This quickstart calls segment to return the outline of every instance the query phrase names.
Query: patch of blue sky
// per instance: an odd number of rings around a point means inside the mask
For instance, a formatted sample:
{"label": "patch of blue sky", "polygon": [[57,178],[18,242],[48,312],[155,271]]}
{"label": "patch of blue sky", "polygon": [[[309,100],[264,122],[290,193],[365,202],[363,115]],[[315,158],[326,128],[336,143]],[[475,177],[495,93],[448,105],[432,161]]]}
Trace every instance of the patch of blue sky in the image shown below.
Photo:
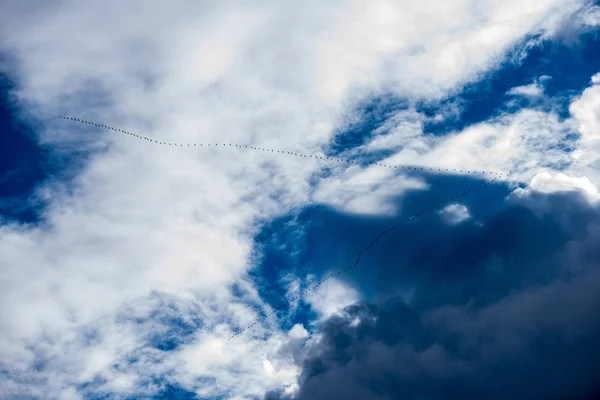
{"label": "patch of blue sky", "polygon": [[[469,176],[461,176],[446,174],[421,174],[431,187],[426,190],[416,190],[397,197],[394,201],[398,204],[400,215],[393,217],[362,216],[346,214],[321,205],[314,205],[301,210],[298,214],[286,216],[265,225],[256,238],[256,251],[263,255],[259,265],[251,273],[253,278],[258,284],[261,297],[276,306],[285,295],[287,288],[286,276],[293,275],[304,281],[309,274],[314,274],[318,279],[332,270],[342,269],[354,263],[359,250],[363,248],[383,230],[431,205],[467,190],[480,186],[485,181]],[[411,245],[421,243],[428,237],[434,238],[437,230],[446,229],[447,225],[437,213],[433,212],[415,222],[390,233],[368,253],[364,254],[360,264],[350,274],[340,277],[349,285],[354,288],[364,297],[372,299],[388,294],[397,286],[386,284],[385,270],[378,266],[378,253],[382,252],[389,255]],[[481,217],[504,210],[507,206],[504,200],[510,190],[504,183],[497,183],[471,196],[464,197],[459,203],[467,207],[472,218],[469,224],[477,224]],[[318,316],[308,304],[304,304],[294,316],[280,319],[281,327],[288,328],[299,321],[308,329]],[[289,223],[293,218],[294,224]]]}
{"label": "patch of blue sky", "polygon": [[[145,339],[141,349],[148,348],[166,352],[176,350],[181,346],[193,339],[193,334],[203,327],[201,313],[188,303],[181,303],[165,294],[153,293],[150,300],[152,307],[150,311],[142,315],[137,314],[132,310],[126,309],[116,318],[116,323],[129,324],[134,324],[139,333]],[[141,355],[135,352],[129,355],[128,363],[135,363]],[[87,336],[93,339],[93,332],[84,332]]]}
{"label": "patch of blue sky", "polygon": [[383,246],[371,255],[371,261],[379,270],[373,282],[379,296],[401,292],[404,284],[405,290],[413,292],[412,302],[417,302],[423,306],[434,306],[442,304],[463,304],[468,301],[473,305],[483,305],[493,300],[519,280],[527,281],[520,268],[523,263],[537,261],[535,284],[541,284],[545,269],[550,277],[554,268],[548,262],[566,239],[565,234],[551,218],[536,215],[525,207],[507,204],[505,208],[497,213],[478,217],[456,226],[449,226],[434,218],[422,223],[427,229],[426,235],[416,229],[410,240],[398,244],[394,252],[390,246]]}
{"label": "patch of blue sky", "polygon": [[40,212],[39,205],[33,201],[32,196],[37,186],[48,178],[48,153],[38,145],[33,128],[19,117],[17,105],[11,94],[14,86],[6,77],[0,76],[0,221],[5,220],[26,223],[34,223],[39,220]]}
{"label": "patch of blue sky", "polygon": [[[179,386],[171,384],[167,384],[161,392],[152,397],[155,399],[184,400],[200,400],[200,398],[193,392],[187,390]],[[218,400],[218,398],[211,398],[215,400]]]}
{"label": "patch of blue sky", "polygon": [[[59,180],[66,190],[70,190],[70,183],[85,165],[90,156],[107,150],[107,143],[101,140],[101,129],[86,126],[73,128],[71,124],[68,129],[75,129],[57,141],[41,141],[39,134],[43,128],[42,113],[34,115],[35,109],[32,105],[24,105],[17,101],[14,93],[18,88],[18,81],[6,75],[0,75],[0,221],[9,221],[21,223],[37,223],[41,221],[46,204],[35,194],[39,187],[50,180]],[[98,83],[90,82],[86,89],[73,95],[81,107],[88,107],[92,110],[109,104],[107,96]],[[26,115],[23,110],[30,110]]]}
{"label": "patch of blue sky", "polygon": [[[563,119],[569,116],[568,106],[573,97],[581,93],[590,83],[591,76],[600,71],[600,30],[583,32],[575,37],[571,36],[561,36],[553,40],[542,40],[538,37],[532,36],[524,40],[498,68],[485,75],[481,80],[468,84],[456,93],[439,102],[417,104],[417,110],[425,114],[424,133],[439,135],[461,130],[469,126],[486,121],[503,113],[513,113],[525,107],[534,107],[556,112]],[[529,85],[537,82],[543,88],[544,94],[550,101],[542,101],[526,97],[516,98],[509,93],[512,88]],[[460,113],[443,113],[448,107],[459,107]],[[445,114],[449,117],[437,120],[433,117],[438,114]],[[524,53],[522,59],[516,56]]]}
{"label": "patch of blue sky", "polygon": [[194,318],[194,313],[190,313],[185,310],[181,310],[173,304],[164,304],[164,306],[154,309],[147,317],[135,319],[142,329],[149,331],[146,338],[148,346],[161,351],[174,351],[191,339],[196,331],[202,327],[202,321],[198,318]]}
{"label": "patch of blue sky", "polygon": [[171,315],[171,316],[162,315],[157,317],[157,323],[163,328],[148,335],[148,344],[152,347],[161,351],[172,351],[176,350],[188,340],[190,340],[195,332],[200,328],[200,323],[190,323],[179,317]]}
{"label": "patch of blue sky", "polygon": [[[262,300],[275,308],[286,298],[292,279],[299,278],[302,282],[313,270],[311,262],[310,251],[305,242],[305,229],[315,221],[312,214],[313,207],[308,207],[297,213],[291,213],[280,217],[262,226],[254,240],[255,246],[254,253],[258,262],[256,267],[248,272],[251,279],[256,283],[258,292]],[[295,323],[300,323],[306,326],[316,318],[316,314],[303,302],[299,302],[297,307],[291,316],[280,319],[282,329],[290,329]]]}
{"label": "patch of blue sky", "polygon": [[[308,242],[314,246],[313,256],[319,265],[338,265],[344,267],[353,263],[359,250],[365,247],[381,231],[437,202],[464,191],[481,185],[482,181],[470,177],[430,175],[426,178],[431,187],[427,190],[410,192],[396,199],[401,214],[396,217],[368,217],[343,214],[332,210],[325,210],[319,217],[321,225],[313,224],[313,229],[307,233],[309,237]],[[436,212],[430,212],[414,222],[389,233],[375,246],[361,257],[361,263],[350,273],[342,277],[349,285],[353,287],[364,297],[374,299],[396,289],[397,282],[389,285],[385,282],[392,282],[387,275],[387,269],[381,266],[378,254],[386,254],[390,257],[397,253],[410,252],[410,247],[428,238],[433,238],[437,230],[448,226]],[[505,185],[500,183],[463,198],[459,203],[467,207],[472,218],[470,223],[474,223],[482,216],[497,212],[505,208],[504,197],[510,191]]]}
{"label": "patch of blue sky", "polygon": [[346,117],[343,125],[337,128],[332,139],[325,150],[325,153],[329,156],[337,156],[346,152],[350,149],[363,146],[372,138],[373,132],[380,127],[397,112],[403,110],[407,110],[410,105],[409,101],[397,97],[391,94],[386,94],[373,97],[354,106]]}

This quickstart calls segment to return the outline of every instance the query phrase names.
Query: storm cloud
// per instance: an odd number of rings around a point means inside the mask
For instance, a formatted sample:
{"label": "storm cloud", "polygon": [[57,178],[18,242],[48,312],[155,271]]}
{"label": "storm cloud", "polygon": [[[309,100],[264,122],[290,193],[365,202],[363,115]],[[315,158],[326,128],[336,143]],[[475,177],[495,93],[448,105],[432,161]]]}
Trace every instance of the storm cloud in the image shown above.
{"label": "storm cloud", "polygon": [[[397,266],[391,279],[414,289],[411,297],[397,294],[376,302],[361,302],[348,307],[325,322],[309,342],[310,354],[305,360],[299,381],[300,389],[294,399],[515,399],[590,399],[600,394],[597,371],[600,366],[600,258],[600,208],[586,201],[576,190],[552,194],[530,193],[525,196],[512,195],[507,197],[505,209],[494,215],[433,234],[435,240],[415,247],[398,262],[388,252],[388,264]],[[288,398],[273,392],[266,399]]]}

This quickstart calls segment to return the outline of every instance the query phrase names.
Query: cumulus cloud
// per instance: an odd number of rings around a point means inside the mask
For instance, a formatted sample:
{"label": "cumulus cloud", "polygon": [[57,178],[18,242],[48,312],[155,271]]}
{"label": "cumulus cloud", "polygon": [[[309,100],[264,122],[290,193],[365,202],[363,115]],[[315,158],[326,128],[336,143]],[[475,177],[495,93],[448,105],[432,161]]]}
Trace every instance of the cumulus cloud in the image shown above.
{"label": "cumulus cloud", "polygon": [[572,177],[562,173],[554,175],[548,172],[543,172],[533,177],[529,185],[524,188],[518,188],[512,193],[516,196],[525,197],[532,194],[532,192],[545,193],[571,192],[570,191],[582,193],[590,202],[597,203],[600,199],[600,194],[597,189],[590,181],[587,177]]}
{"label": "cumulus cloud", "polygon": [[571,103],[569,110],[576,124],[580,134],[579,145],[572,154],[575,162],[574,168],[576,172],[587,175],[596,186],[600,185],[600,110],[600,72],[591,77],[591,86],[585,89],[581,95]]}
{"label": "cumulus cloud", "polygon": [[[1,70],[20,84],[14,94],[21,108],[20,117],[39,126],[38,142],[50,147],[73,146],[87,154],[71,180],[46,182],[35,195],[44,204],[43,219],[34,225],[14,223],[0,225],[0,304],[0,348],[3,370],[0,386],[7,396],[75,398],[96,394],[152,396],[163,389],[165,379],[205,397],[261,395],[267,389],[294,384],[296,360],[271,355],[296,340],[271,317],[231,343],[225,338],[270,310],[251,279],[253,236],[262,222],[315,201],[362,213],[397,212],[388,199],[408,189],[426,188],[425,183],[372,169],[341,169],[322,182],[312,182],[322,165],[317,159],[297,161],[279,155],[223,149],[166,148],[94,127],[83,127],[50,117],[65,114],[118,126],[162,141],[238,143],[319,153],[337,126],[342,126],[350,106],[383,90],[414,99],[439,99],[495,67],[518,41],[530,33],[550,38],[583,3],[575,0],[510,0],[473,5],[463,1],[351,1],[285,3],[265,1],[250,6],[244,2],[215,3],[180,1],[150,8],[146,2],[29,1],[0,3],[0,50],[8,57]],[[527,180],[534,165],[563,162],[567,155],[552,148],[570,125],[550,114],[527,111],[444,138],[430,140],[414,129],[418,121],[393,127],[412,139],[386,161],[471,169],[508,170],[516,180]],[[593,137],[593,100],[597,90],[591,87],[573,109],[582,131]],[[323,301],[322,315],[329,315],[333,307],[355,300],[350,289],[339,290]],[[265,359],[279,372],[270,374],[259,360]]]}
{"label": "cumulus cloud", "polygon": [[471,216],[467,207],[461,204],[450,204],[442,209],[439,213],[446,222],[450,224],[457,224],[469,219]]}
{"label": "cumulus cloud", "polygon": [[340,281],[336,279],[332,279],[318,291],[311,291],[308,295],[304,297],[305,301],[309,303],[312,309],[318,312],[319,316],[324,319],[329,317],[345,307],[354,303],[359,300],[359,295],[355,290],[345,285]]}

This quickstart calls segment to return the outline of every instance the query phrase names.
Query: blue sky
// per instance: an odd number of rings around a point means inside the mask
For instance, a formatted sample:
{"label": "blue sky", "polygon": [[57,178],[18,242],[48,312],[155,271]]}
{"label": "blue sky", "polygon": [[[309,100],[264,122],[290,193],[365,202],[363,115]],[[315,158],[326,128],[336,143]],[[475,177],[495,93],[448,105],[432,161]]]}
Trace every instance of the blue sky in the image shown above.
{"label": "blue sky", "polygon": [[2,187],[2,217],[8,219],[16,219],[23,222],[31,222],[37,220],[37,212],[35,208],[28,204],[28,199],[37,184],[47,179],[48,173],[44,167],[45,155],[42,150],[36,143],[34,134],[29,127],[21,123],[17,115],[18,111],[8,95],[12,85],[9,81],[5,79],[2,86],[3,92],[0,120],[2,132]]}
{"label": "blue sky", "polygon": [[[192,6],[144,10],[130,27],[118,22],[137,8],[109,2],[102,6],[60,3],[37,7],[35,1],[0,7],[0,15],[11,16],[1,35],[0,178],[1,330],[0,393],[11,398],[302,399],[593,398],[600,390],[594,379],[600,349],[594,339],[599,333],[600,239],[600,5],[597,1],[505,1],[472,8],[453,0],[444,5],[350,1],[328,6],[321,4]],[[418,219],[394,229],[361,254],[358,266],[340,274],[378,234],[427,209]],[[58,117],[67,116],[116,128],[108,129]],[[351,162],[333,162],[315,157],[337,157]],[[26,27],[35,23],[41,35],[30,33]]]}

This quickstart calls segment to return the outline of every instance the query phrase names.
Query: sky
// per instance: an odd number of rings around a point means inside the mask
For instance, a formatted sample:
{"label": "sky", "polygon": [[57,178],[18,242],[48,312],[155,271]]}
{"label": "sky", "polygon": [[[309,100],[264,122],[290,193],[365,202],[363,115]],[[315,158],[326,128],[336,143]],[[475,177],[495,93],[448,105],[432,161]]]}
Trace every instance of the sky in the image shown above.
{"label": "sky", "polygon": [[593,399],[600,395],[597,373],[600,363],[600,113],[600,2],[584,0],[450,0],[396,1],[370,0],[218,2],[178,0],[149,7],[147,2],[25,1],[0,3],[0,397],[14,399],[457,399]]}

